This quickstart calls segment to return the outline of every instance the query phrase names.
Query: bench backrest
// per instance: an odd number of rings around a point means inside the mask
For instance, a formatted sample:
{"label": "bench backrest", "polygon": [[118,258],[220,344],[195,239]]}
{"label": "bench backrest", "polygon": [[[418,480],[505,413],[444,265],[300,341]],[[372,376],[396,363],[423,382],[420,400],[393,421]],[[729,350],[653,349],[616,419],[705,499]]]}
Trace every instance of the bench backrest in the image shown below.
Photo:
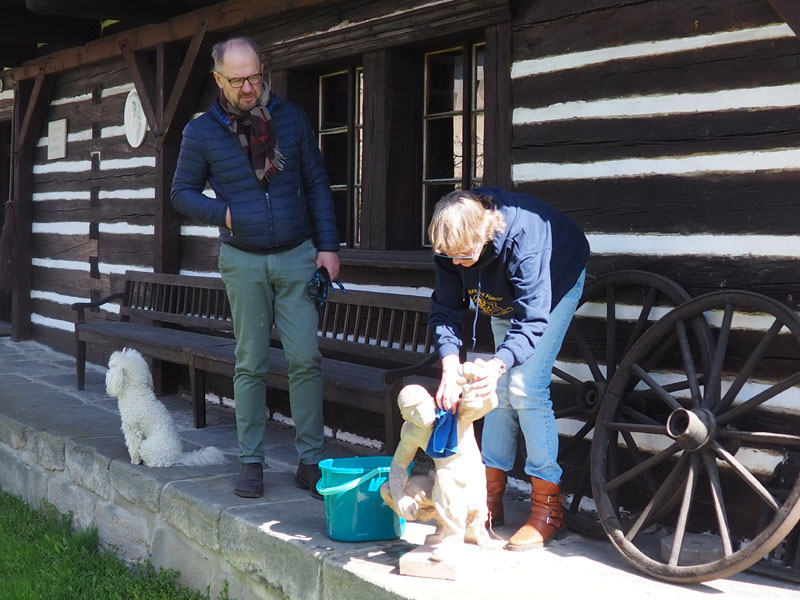
{"label": "bench backrest", "polygon": [[349,290],[346,294],[336,291],[331,292],[320,319],[318,330],[320,349],[328,356],[339,354],[344,356],[356,354],[366,363],[382,364],[391,363],[402,365],[415,363],[434,350],[433,334],[427,325],[431,302],[429,297]]}
{"label": "bench backrest", "polygon": [[[434,350],[432,331],[428,329],[430,297],[350,290],[346,293],[336,290],[330,292],[318,324],[319,348],[327,356],[344,360],[357,356],[360,362],[380,366],[413,364]],[[194,328],[203,328],[231,334],[233,327],[230,308],[222,279],[214,277],[203,277],[128,271],[125,275],[124,297],[120,311],[121,317],[138,321],[145,320]]]}
{"label": "bench backrest", "polygon": [[219,331],[232,332],[233,326],[230,308],[222,279],[216,278],[127,271],[125,275],[125,289],[120,313],[125,319],[148,320],[190,327],[201,327]]}

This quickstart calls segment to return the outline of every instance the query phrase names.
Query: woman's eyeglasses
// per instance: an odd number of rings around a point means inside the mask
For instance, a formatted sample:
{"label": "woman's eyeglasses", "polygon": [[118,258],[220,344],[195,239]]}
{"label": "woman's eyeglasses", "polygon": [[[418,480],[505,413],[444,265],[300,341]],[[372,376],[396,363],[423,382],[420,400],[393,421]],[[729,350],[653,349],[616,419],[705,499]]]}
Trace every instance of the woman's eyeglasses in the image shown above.
{"label": "woman's eyeglasses", "polygon": [[227,81],[232,88],[241,88],[244,84],[245,79],[253,86],[259,85],[263,79],[263,73],[259,73],[251,75],[247,77],[229,78],[218,72],[217,72],[220,76]]}
{"label": "woman's eyeglasses", "polygon": [[480,250],[474,250],[471,255],[450,255],[443,253],[436,253],[436,256],[447,259],[454,260],[460,260],[464,261],[473,260],[479,254]]}

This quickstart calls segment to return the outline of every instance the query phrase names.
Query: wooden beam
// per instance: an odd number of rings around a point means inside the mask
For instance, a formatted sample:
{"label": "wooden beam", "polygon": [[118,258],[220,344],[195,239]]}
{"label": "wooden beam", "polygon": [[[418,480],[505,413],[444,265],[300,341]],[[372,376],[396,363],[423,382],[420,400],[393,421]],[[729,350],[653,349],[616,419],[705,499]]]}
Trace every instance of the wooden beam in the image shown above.
{"label": "wooden beam", "polygon": [[119,40],[119,48],[125,61],[150,129],[158,136],[160,124],[154,108],[153,93],[155,86],[154,75],[144,56],[136,53],[132,50],[128,39]]}
{"label": "wooden beam", "polygon": [[158,135],[163,138],[169,134],[175,115],[181,102],[185,103],[184,94],[191,79],[197,76],[199,63],[198,58],[201,49],[205,47],[206,34],[208,27],[208,20],[203,20],[193,38],[185,55],[175,84],[169,96],[169,100],[165,108]]}
{"label": "wooden beam", "polygon": [[[47,55],[46,73],[56,73],[119,56],[120,42],[129,38],[129,47],[132,52],[155,49],[159,44],[180,40],[190,40],[195,36],[203,21],[208,22],[208,32],[222,32],[233,31],[244,24],[264,19],[292,10],[301,10],[317,6],[342,4],[347,0],[262,0],[258,2],[247,0],[229,0],[215,5],[180,15],[162,23],[147,25],[137,28],[135,37],[129,31],[109,36],[89,43],[81,47],[68,49]],[[17,81],[35,77],[40,67],[35,61],[14,69],[14,77]]]}
{"label": "wooden beam", "polygon": [[26,107],[26,112],[16,133],[15,148],[15,153],[20,153],[29,142],[30,131],[34,123],[41,126],[41,118],[44,113],[42,103],[47,95],[46,103],[49,103],[49,97],[52,92],[52,86],[55,77],[46,75],[46,70],[44,62],[40,67],[36,77],[30,96],[25,103],[19,98],[15,104],[20,104],[20,108]]}
{"label": "wooden beam", "polygon": [[800,35],[800,4],[795,0],[769,0],[770,3],[779,15],[792,29],[796,35]]}
{"label": "wooden beam", "polygon": [[13,124],[14,128],[14,151],[11,200],[14,204],[15,230],[16,243],[14,283],[12,289],[12,338],[18,341],[31,338],[31,276],[33,200],[33,158],[38,132],[41,127],[54,90],[55,76],[47,74],[43,64],[34,82],[25,82],[16,88],[17,99],[14,106]]}

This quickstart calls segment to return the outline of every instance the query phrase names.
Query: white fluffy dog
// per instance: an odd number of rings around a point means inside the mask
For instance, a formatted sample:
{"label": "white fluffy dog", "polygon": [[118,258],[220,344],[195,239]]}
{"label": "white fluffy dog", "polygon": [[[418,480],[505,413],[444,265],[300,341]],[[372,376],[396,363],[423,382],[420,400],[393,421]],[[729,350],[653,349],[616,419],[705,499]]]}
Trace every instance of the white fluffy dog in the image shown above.
{"label": "white fluffy dog", "polygon": [[117,398],[122,424],[122,429],[132,464],[144,464],[149,467],[165,467],[174,465],[199,466],[225,464],[227,460],[221,451],[213,446],[184,453],[172,416],[163,404],[154,395],[152,377],[146,361],[136,349],[126,348],[121,351],[114,351],[110,358],[106,375],[106,391],[109,396]]}

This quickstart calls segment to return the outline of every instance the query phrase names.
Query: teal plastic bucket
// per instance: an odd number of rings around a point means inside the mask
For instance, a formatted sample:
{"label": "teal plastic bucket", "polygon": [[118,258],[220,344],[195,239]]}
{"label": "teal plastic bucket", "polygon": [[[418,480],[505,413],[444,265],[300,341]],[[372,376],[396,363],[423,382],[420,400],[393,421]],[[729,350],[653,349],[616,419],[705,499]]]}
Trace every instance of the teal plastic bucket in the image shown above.
{"label": "teal plastic bucket", "polygon": [[321,477],[317,484],[317,490],[324,498],[328,537],[337,541],[354,542],[397,539],[403,534],[405,522],[384,503],[379,492],[381,486],[388,478],[392,456],[374,456],[370,457],[338,458],[327,459],[320,462]]}

